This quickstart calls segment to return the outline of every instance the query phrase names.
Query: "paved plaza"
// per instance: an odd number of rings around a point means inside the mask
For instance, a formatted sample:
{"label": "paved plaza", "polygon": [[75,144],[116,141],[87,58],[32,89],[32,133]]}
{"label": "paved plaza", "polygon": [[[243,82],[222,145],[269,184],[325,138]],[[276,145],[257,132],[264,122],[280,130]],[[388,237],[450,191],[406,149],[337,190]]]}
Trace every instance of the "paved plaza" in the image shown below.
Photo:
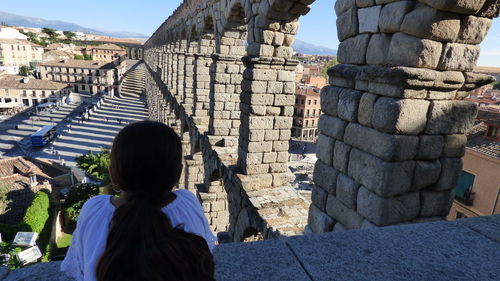
{"label": "paved plaza", "polygon": [[[38,158],[56,160],[69,166],[75,166],[75,157],[88,152],[99,152],[103,149],[110,147],[115,136],[121,128],[130,123],[147,119],[147,110],[144,102],[140,95],[142,84],[136,80],[141,80],[141,76],[137,75],[137,71],[132,71],[131,79],[125,79],[122,95],[118,97],[95,97],[85,96],[85,102],[81,104],[74,104],[62,106],[59,110],[42,116],[33,116],[29,118],[25,113],[15,116],[9,120],[5,120],[0,123],[0,157],[12,157],[22,155]],[[30,136],[44,125],[56,125],[58,135],[56,139],[42,148],[31,147]],[[95,105],[88,118],[83,121],[80,113],[100,100],[100,106]],[[132,83],[136,87],[131,87]]]}

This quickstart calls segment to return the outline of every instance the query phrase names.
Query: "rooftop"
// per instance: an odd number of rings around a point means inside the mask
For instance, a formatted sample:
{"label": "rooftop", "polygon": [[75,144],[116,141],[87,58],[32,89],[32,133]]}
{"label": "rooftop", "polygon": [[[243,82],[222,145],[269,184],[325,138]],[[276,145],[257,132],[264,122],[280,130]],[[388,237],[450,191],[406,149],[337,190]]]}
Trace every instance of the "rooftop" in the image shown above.
{"label": "rooftop", "polygon": [[0,76],[0,88],[7,89],[17,89],[40,90],[60,90],[65,88],[69,85],[66,84],[55,82],[48,80],[42,80],[30,78],[25,82],[22,81],[27,77],[15,75],[4,74]]}
{"label": "rooftop", "polygon": [[[314,281],[331,280],[356,280],[360,281],[377,280],[435,280],[466,281],[474,280],[489,281],[498,280],[500,273],[498,262],[500,250],[500,215],[488,217],[479,217],[448,222],[439,222],[366,229],[315,235],[297,236],[288,238],[248,243],[232,243],[216,246],[214,253],[216,268],[216,281],[260,280]],[[59,262],[38,264],[14,271],[0,270],[0,280],[9,281],[17,280],[34,281],[68,281],[72,280],[59,272]]]}
{"label": "rooftop", "polygon": [[41,66],[48,66],[65,67],[76,68],[97,69],[111,69],[115,67],[115,65],[111,63],[89,60],[75,60],[71,59],[69,60],[65,60],[46,62],[39,64]]}
{"label": "rooftop", "polygon": [[87,48],[92,49],[109,50],[118,51],[124,51],[124,49],[114,44],[102,44],[104,45],[90,46]]}
{"label": "rooftop", "polygon": [[468,137],[467,148],[468,148],[481,153],[500,160],[500,141],[496,139],[485,137],[485,133],[488,128],[488,125],[500,126],[500,113],[488,110],[480,110],[476,119],[476,122],[472,129],[468,133]]}

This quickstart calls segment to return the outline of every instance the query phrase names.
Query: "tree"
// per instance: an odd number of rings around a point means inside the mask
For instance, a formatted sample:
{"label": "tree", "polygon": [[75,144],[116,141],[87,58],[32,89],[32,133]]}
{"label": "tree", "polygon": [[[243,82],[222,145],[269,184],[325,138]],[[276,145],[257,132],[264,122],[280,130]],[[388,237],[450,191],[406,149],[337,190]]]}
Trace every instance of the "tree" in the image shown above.
{"label": "tree", "polygon": [[19,71],[19,75],[23,76],[27,76],[29,75],[29,71],[30,71],[28,66],[24,66],[24,65],[20,67]]}
{"label": "tree", "polygon": [[42,32],[46,34],[50,37],[58,36],[57,35],[56,30],[51,28],[44,28],[43,27]]}
{"label": "tree", "polygon": [[500,90],[500,81],[499,81],[495,83],[494,82],[493,89],[498,90]]}
{"label": "tree", "polygon": [[74,32],[68,31],[63,31],[63,33],[66,37],[69,40],[73,40],[76,35]]}
{"label": "tree", "polygon": [[326,78],[328,79],[328,75],[327,73],[328,69],[338,64],[340,64],[339,63],[336,56],[333,59],[327,62],[324,66],[322,70],[322,75]]}
{"label": "tree", "polygon": [[93,60],[93,57],[92,56],[88,54],[84,54],[84,56],[83,54],[84,60]]}
{"label": "tree", "polygon": [[74,54],[74,59],[77,60],[84,60],[84,56],[79,54]]}
{"label": "tree", "polygon": [[91,175],[101,180],[103,185],[110,183],[108,169],[110,161],[109,151],[103,149],[102,153],[93,153],[89,152],[86,154],[76,157],[77,166]]}

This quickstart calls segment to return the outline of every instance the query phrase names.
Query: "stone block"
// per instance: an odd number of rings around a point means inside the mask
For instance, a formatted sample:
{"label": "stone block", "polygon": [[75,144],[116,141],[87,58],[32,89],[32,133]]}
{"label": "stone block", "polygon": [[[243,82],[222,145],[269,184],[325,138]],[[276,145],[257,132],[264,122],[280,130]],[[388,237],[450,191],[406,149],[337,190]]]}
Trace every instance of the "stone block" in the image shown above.
{"label": "stone block", "polygon": [[356,1],[356,6],[359,8],[363,8],[370,7],[374,5],[375,5],[375,1],[373,0],[356,0],[355,3]]}
{"label": "stone block", "polygon": [[478,109],[476,104],[468,101],[433,101],[431,104],[428,116],[429,117],[425,132],[427,134],[465,134],[473,125]]}
{"label": "stone block", "polygon": [[285,172],[287,173],[276,173],[272,174],[272,185],[276,187],[277,187],[289,185],[291,184],[289,183],[295,180],[295,176],[294,174],[290,172]]}
{"label": "stone block", "polygon": [[331,232],[333,228],[334,222],[334,220],[330,218],[327,214],[322,211],[313,204],[311,204],[309,209],[308,224],[308,225],[314,233],[320,233]]}
{"label": "stone block", "polygon": [[339,97],[338,106],[338,116],[342,119],[346,121],[353,122],[357,122],[358,111],[359,105],[360,100],[363,93],[359,91],[349,90],[345,90],[340,93]]}
{"label": "stone block", "polygon": [[456,41],[457,43],[470,44],[480,44],[486,36],[491,26],[493,21],[488,18],[469,16],[462,20],[460,31],[458,37]]}
{"label": "stone block", "polygon": [[276,116],[274,118],[274,129],[289,129],[292,127],[293,119],[292,117]]}
{"label": "stone block", "polygon": [[347,207],[355,211],[357,207],[357,196],[358,190],[360,185],[353,179],[341,173],[340,173],[337,178],[336,197]]}
{"label": "stone block", "polygon": [[474,14],[480,11],[486,1],[484,0],[418,0],[421,2],[436,9],[462,14]]}
{"label": "stone block", "polygon": [[263,141],[259,142],[250,142],[248,145],[248,152],[252,153],[253,152],[257,153],[260,152],[271,152],[273,149],[273,142],[269,141]]}
{"label": "stone block", "polygon": [[338,113],[338,106],[339,96],[341,92],[345,90],[344,88],[330,86],[326,86],[321,89],[320,94],[320,98],[321,108],[323,112],[331,116],[336,117]]}
{"label": "stone block", "polygon": [[500,15],[500,0],[486,0],[485,3],[482,8],[477,14],[477,16],[482,17],[492,18],[499,17]]}
{"label": "stone block", "polygon": [[273,117],[271,116],[250,116],[249,119],[249,128],[250,130],[257,129],[273,129]]}
{"label": "stone block", "polygon": [[459,158],[464,157],[467,140],[467,136],[464,134],[459,134],[457,135],[445,135],[445,140],[443,153],[443,157],[455,158]]}
{"label": "stone block", "polygon": [[384,33],[377,33],[372,36],[369,43],[366,56],[366,60],[368,64],[381,65],[386,64],[387,54],[390,47],[392,36],[388,34]]}
{"label": "stone block", "polygon": [[379,20],[379,27],[381,32],[388,33],[395,33],[400,31],[400,27],[403,21],[405,16],[414,6],[414,2],[410,1],[400,1],[398,2],[390,3],[386,5],[382,8]]}
{"label": "stone block", "polygon": [[354,37],[349,38],[341,42],[339,46],[338,53],[338,62],[345,64],[366,64],[366,53],[368,45],[370,38],[370,34],[362,34]]}
{"label": "stone block", "polygon": [[373,94],[368,93],[364,93],[361,98],[360,101],[358,113],[358,122],[363,125],[368,127],[372,127],[372,121],[374,110],[374,106],[378,96]]}
{"label": "stone block", "polygon": [[457,39],[460,28],[460,15],[457,14],[440,11],[425,5],[418,5],[415,9],[406,15],[401,26],[401,31],[409,35],[441,42],[452,42]]}
{"label": "stone block", "polygon": [[398,196],[387,198],[382,197],[374,193],[362,186],[359,190],[357,201],[357,210],[362,216],[367,218],[370,221],[378,226],[383,226],[390,225],[412,220],[418,216],[420,211],[420,200],[418,192],[414,192],[408,193]]}
{"label": "stone block", "polygon": [[355,65],[343,64],[338,64],[326,70],[329,77],[329,81],[330,85],[335,85],[339,87],[345,88],[352,89],[354,88],[357,80],[357,76],[364,67]]}
{"label": "stone block", "polygon": [[344,41],[346,39],[354,36],[358,34],[358,18],[357,9],[353,7],[345,12],[339,16],[338,17],[336,22],[337,24],[337,34],[340,41]]}
{"label": "stone block", "polygon": [[334,148],[333,161],[333,167],[339,171],[347,175],[349,158],[351,147],[343,142],[339,141],[336,141]]}
{"label": "stone block", "polygon": [[468,71],[472,71],[476,65],[479,58],[480,52],[480,47],[475,45],[471,45],[455,43],[446,43],[444,47],[443,53],[440,59],[438,67],[439,70],[447,70]]}
{"label": "stone block", "polygon": [[415,161],[393,162],[388,162],[357,149],[352,149],[349,160],[348,170],[348,174],[358,182],[379,195],[387,197],[406,193],[411,190],[415,165]]}
{"label": "stone block", "polygon": [[327,198],[328,196],[328,192],[327,192],[320,187],[319,186],[315,186],[312,191],[311,198],[313,204],[322,211],[325,212]]}
{"label": "stone block", "polygon": [[438,159],[441,155],[444,145],[444,137],[440,135],[420,135],[419,137],[420,141],[419,148],[416,159],[429,160]]}
{"label": "stone block", "polygon": [[362,216],[352,209],[351,209],[346,206],[337,198],[333,195],[329,193],[326,206],[326,213],[335,220],[341,223],[348,229],[356,229],[360,228],[363,220]]}
{"label": "stone block", "polygon": [[278,130],[265,130],[265,135],[264,140],[269,141],[271,141],[280,140],[279,135],[280,131]]}
{"label": "stone block", "polygon": [[273,151],[279,152],[282,151],[288,151],[289,145],[289,141],[273,141]]}
{"label": "stone block", "polygon": [[354,123],[350,123],[347,127],[345,132],[344,139],[345,143],[361,150],[367,152],[387,161],[397,161],[412,160],[417,153],[419,140],[417,136],[398,135],[394,135],[383,133],[371,128]]}
{"label": "stone block", "polygon": [[441,165],[439,160],[435,160],[431,161],[415,161],[415,173],[413,179],[412,190],[417,191],[421,189],[425,188],[434,184],[438,181],[441,173]]}
{"label": "stone block", "polygon": [[274,81],[276,81],[277,77],[277,70],[271,69],[264,69],[250,68],[246,68],[243,74],[244,79],[251,80]]}
{"label": "stone block", "polygon": [[347,122],[341,119],[333,117],[323,114],[320,118],[318,124],[318,128],[320,132],[326,135],[336,139],[339,140],[343,140],[345,129],[347,125]]}
{"label": "stone block", "polygon": [[426,117],[430,103],[431,102],[423,100],[401,99],[395,99],[387,97],[381,97],[376,102],[373,111],[374,111],[372,124],[374,128],[390,134],[396,134],[417,135],[424,130],[427,122],[427,117]]}
{"label": "stone block", "polygon": [[338,16],[339,16],[343,13],[352,8],[355,8],[356,6],[355,0],[339,0],[335,2],[335,11],[337,15]]}
{"label": "stone block", "polygon": [[320,134],[317,141],[316,148],[316,157],[329,166],[332,166],[332,162],[334,145],[335,141],[334,139],[322,134]]}
{"label": "stone block", "polygon": [[442,191],[454,189],[456,185],[459,177],[462,171],[463,165],[462,159],[456,158],[440,158],[441,167],[441,171],[439,179],[436,183],[429,188],[430,189],[436,191]]}
{"label": "stone block", "polygon": [[338,171],[332,167],[327,165],[320,160],[318,160],[315,165],[313,175],[314,181],[316,185],[321,187],[329,193],[331,194],[335,194],[336,183],[338,174]]}
{"label": "stone block", "polygon": [[379,29],[378,28],[379,19],[381,11],[382,6],[371,6],[373,7],[366,8],[362,8],[357,10],[358,14],[359,28],[359,32],[362,33],[377,33]]}
{"label": "stone block", "polygon": [[426,39],[422,39],[404,34],[405,33],[395,33],[392,38],[387,57],[387,63],[396,66],[404,66],[422,68],[428,68],[435,69],[438,65],[443,47],[441,43]]}
{"label": "stone block", "polygon": [[270,167],[270,169],[269,169],[271,173],[284,173],[289,171],[288,164],[289,163],[273,163],[269,165]]}
{"label": "stone block", "polygon": [[454,194],[452,190],[440,192],[436,192],[427,190],[420,191],[421,210],[420,211],[419,217],[435,217],[437,216],[442,217],[446,217],[449,213],[454,198]]}
{"label": "stone block", "polygon": [[252,175],[265,174],[269,172],[269,164],[259,164],[257,165],[247,165],[243,167],[244,172],[248,175]]}
{"label": "stone block", "polygon": [[266,164],[275,163],[277,158],[277,154],[278,153],[274,152],[263,153],[262,163]]}
{"label": "stone block", "polygon": [[336,222],[334,226],[332,232],[344,232],[349,230],[339,222]]}

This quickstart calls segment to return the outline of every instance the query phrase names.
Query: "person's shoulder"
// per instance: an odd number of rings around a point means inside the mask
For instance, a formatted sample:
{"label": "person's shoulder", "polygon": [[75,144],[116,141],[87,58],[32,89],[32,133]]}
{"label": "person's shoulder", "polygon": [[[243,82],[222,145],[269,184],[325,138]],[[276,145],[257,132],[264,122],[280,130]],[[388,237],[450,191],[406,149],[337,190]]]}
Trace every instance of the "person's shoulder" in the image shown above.
{"label": "person's shoulder", "polygon": [[82,208],[81,214],[91,212],[94,210],[100,210],[108,204],[110,204],[109,200],[110,196],[111,195],[98,195],[91,198],[85,202]]}
{"label": "person's shoulder", "polygon": [[185,200],[194,201],[198,201],[197,197],[190,191],[186,189],[179,189],[174,192],[177,197],[177,198],[181,198]]}

